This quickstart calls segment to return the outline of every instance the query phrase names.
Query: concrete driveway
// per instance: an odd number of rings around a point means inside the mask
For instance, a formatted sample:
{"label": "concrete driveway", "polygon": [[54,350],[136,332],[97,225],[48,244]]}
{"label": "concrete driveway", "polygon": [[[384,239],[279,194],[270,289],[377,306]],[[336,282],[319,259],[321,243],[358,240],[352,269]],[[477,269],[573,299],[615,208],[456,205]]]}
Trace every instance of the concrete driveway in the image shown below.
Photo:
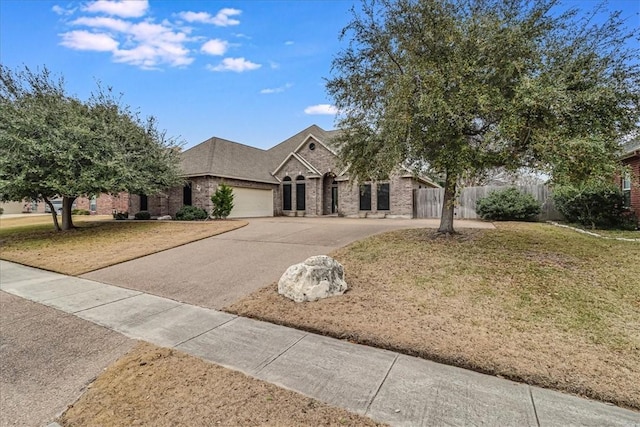
{"label": "concrete driveway", "polygon": [[[387,231],[405,228],[437,228],[439,220],[375,219],[313,218],[295,218],[278,217],[272,218],[251,219],[248,226],[214,237],[85,274],[84,278],[141,291],[187,303],[209,308],[220,309],[240,299],[253,291],[277,281],[288,266],[300,262],[313,255],[327,254],[333,250],[365,237]],[[477,221],[459,221],[456,227],[493,228],[493,224]]]}

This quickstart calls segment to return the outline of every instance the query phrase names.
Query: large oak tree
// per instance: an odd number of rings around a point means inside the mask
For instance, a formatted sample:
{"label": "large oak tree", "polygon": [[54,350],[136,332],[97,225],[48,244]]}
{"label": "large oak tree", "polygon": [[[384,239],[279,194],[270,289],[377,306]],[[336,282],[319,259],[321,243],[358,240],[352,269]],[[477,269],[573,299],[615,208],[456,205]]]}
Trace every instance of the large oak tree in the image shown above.
{"label": "large oak tree", "polygon": [[[42,200],[50,206],[56,230],[73,228],[71,209],[76,197],[123,192],[154,194],[179,182],[178,146],[174,138],[168,138],[157,129],[154,117],[144,119],[121,102],[121,97],[114,95],[111,89],[99,86],[89,100],[83,101],[68,94],[63,78],[54,78],[46,68],[36,72],[26,67],[14,70],[0,64],[0,198],[4,201],[19,201],[25,199]],[[63,197],[61,228],[51,198]]]}
{"label": "large oak tree", "polygon": [[427,171],[440,175],[444,182],[444,206],[439,232],[452,233],[455,195],[461,179],[494,168],[532,167],[549,174],[558,182],[591,179],[609,179],[614,165],[620,137],[634,131],[639,120],[639,100],[640,94],[638,52],[630,42],[637,42],[638,28],[627,29],[620,13],[611,13],[605,21],[594,19],[601,10],[582,13],[576,10],[561,11],[557,0],[365,0],[341,35],[350,44],[335,57],[327,88],[339,110],[338,127],[344,131],[339,139],[343,161],[350,165],[350,174],[360,182],[387,177],[400,163],[414,168],[416,173]]}

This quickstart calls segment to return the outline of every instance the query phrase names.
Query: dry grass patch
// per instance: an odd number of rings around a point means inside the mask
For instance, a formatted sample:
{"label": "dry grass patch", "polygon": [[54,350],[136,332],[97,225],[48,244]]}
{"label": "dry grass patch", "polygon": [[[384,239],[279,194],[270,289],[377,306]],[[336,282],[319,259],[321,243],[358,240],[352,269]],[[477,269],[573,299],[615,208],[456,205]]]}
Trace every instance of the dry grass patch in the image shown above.
{"label": "dry grass patch", "polygon": [[281,426],[299,425],[328,426],[354,425],[361,426],[372,426],[379,425],[371,420],[344,410],[332,407],[296,393],[224,368],[174,350],[156,347],[147,343],[141,343],[128,354],[111,366],[93,383],[85,394],[57,420],[65,427],[80,426],[132,426],[136,425],[165,426],[181,425],[186,426],[256,426],[260,425]]}
{"label": "dry grass patch", "polygon": [[7,225],[12,219],[3,220],[0,229],[0,258],[36,267],[71,275],[77,275],[154,253],[225,232],[244,226],[248,222],[231,220],[225,221],[188,222],[160,221],[95,221],[79,220],[76,229],[62,232],[54,232],[50,217],[47,223],[26,224],[22,221]]}
{"label": "dry grass patch", "polygon": [[[53,229],[53,220],[51,214],[47,214],[43,215],[39,214],[32,214],[16,217],[12,217],[0,216],[0,229],[22,227],[40,225],[45,225]],[[114,218],[110,215],[73,215],[73,223],[92,222],[110,220]],[[62,222],[62,217],[58,215],[58,220],[61,225]]]}
{"label": "dry grass patch", "polygon": [[438,237],[433,230],[424,229],[399,231],[376,236],[355,243],[332,254],[344,266],[351,289],[343,296],[310,303],[296,303],[278,295],[275,283],[226,308],[230,312],[398,351],[438,361],[640,409],[640,243],[599,239],[545,224],[503,223],[495,230],[466,230],[452,239]]}

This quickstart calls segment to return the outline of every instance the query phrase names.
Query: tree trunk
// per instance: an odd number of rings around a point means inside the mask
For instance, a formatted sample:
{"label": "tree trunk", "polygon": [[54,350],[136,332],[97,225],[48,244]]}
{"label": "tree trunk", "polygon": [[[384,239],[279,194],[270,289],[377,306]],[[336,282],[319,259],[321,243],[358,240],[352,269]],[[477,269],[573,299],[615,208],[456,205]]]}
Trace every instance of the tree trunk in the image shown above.
{"label": "tree trunk", "polygon": [[456,183],[457,177],[452,175],[449,171],[446,172],[445,183],[442,212],[440,224],[438,231],[439,233],[448,234],[456,234],[453,225],[455,203]]}
{"label": "tree trunk", "polygon": [[75,228],[72,221],[72,216],[71,214],[73,202],[77,198],[73,197],[63,196],[62,219],[62,230],[69,230]]}
{"label": "tree trunk", "polygon": [[52,215],[55,231],[60,231],[61,230],[58,222],[57,213],[55,209],[55,208],[51,202],[47,197],[43,197],[44,202],[49,206]]}

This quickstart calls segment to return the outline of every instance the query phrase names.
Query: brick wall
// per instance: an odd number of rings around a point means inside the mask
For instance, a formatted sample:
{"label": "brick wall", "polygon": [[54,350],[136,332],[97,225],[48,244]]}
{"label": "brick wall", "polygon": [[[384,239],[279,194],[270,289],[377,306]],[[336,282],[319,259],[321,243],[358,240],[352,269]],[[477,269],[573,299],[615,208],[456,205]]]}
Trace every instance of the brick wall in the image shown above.
{"label": "brick wall", "polygon": [[[301,157],[315,167],[322,175],[311,174],[305,166],[295,158],[291,158],[277,173],[277,177],[282,180],[287,176],[291,177],[292,193],[292,211],[282,213],[288,215],[299,215],[303,213],[296,209],[296,176],[301,175],[305,176],[306,208],[303,215],[322,215],[331,213],[331,184],[333,180],[329,174],[340,173],[336,156],[315,140],[311,139],[297,152]],[[378,211],[377,204],[377,183],[371,183],[371,211],[360,211],[360,188],[345,177],[337,177],[338,187],[338,211],[340,215],[355,217],[375,217],[394,216],[411,217],[413,212],[413,191],[414,180],[410,178],[404,178],[399,175],[395,175],[389,180],[380,183],[390,183],[390,210]],[[277,214],[281,213],[282,204],[276,205]],[[315,142],[315,148],[311,150],[309,145]]]}
{"label": "brick wall", "polygon": [[[96,208],[94,212],[99,215],[111,215],[115,209],[119,212],[128,212],[131,214],[136,213],[131,211],[130,202],[131,199],[129,194],[125,192],[122,192],[115,195],[105,194],[101,194],[96,197]],[[90,198],[84,197],[78,197],[75,202],[75,209],[83,209],[91,211],[91,202]]]}
{"label": "brick wall", "polygon": [[636,156],[623,160],[623,164],[631,168],[632,185],[631,186],[631,207],[640,217],[640,155],[636,155]]}
{"label": "brick wall", "polygon": [[[282,214],[311,215],[318,215],[321,210],[319,210],[316,196],[319,192],[318,183],[321,179],[313,174],[298,160],[292,157],[278,172],[275,176],[282,181],[287,176],[291,178],[292,191],[291,189],[292,210],[287,212],[283,212],[282,207],[282,202],[281,193],[283,184],[279,184],[278,192],[280,196],[277,201],[278,203],[274,205],[276,215]],[[305,210],[299,210],[296,204],[297,196],[297,184],[305,183]],[[305,181],[297,181],[296,178],[301,175],[305,177]]]}
{"label": "brick wall", "polygon": [[[279,187],[276,183],[272,184],[207,176],[201,177],[193,177],[188,180],[191,184],[192,205],[203,208],[208,212],[211,212],[213,205],[211,201],[211,197],[217,189],[218,185],[222,182],[229,186],[234,187],[265,189],[273,190],[274,204],[274,208],[281,206]],[[149,210],[153,216],[168,215],[175,216],[176,212],[183,206],[183,186],[172,188],[162,195],[153,198],[149,196]]]}

